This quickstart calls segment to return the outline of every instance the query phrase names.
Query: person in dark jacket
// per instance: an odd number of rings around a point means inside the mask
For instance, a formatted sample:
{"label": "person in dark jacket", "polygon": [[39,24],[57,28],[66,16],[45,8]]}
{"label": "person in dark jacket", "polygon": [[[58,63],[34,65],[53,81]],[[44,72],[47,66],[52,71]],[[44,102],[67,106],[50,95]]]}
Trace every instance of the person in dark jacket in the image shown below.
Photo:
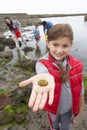
{"label": "person in dark jacket", "polygon": [[42,22],[43,26],[43,30],[45,35],[47,35],[49,31],[49,30],[54,24],[50,21],[44,21]]}
{"label": "person in dark jacket", "polygon": [[[54,24],[50,21],[43,21],[42,23],[43,27],[44,37],[45,41],[47,41],[48,33],[51,28],[51,26],[52,28]],[[46,52],[48,52],[48,47],[46,43]]]}

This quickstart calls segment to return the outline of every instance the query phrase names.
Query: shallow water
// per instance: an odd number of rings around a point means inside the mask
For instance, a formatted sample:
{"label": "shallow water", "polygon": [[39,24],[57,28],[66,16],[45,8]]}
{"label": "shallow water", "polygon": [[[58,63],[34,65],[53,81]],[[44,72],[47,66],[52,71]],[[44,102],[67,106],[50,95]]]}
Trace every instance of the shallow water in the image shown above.
{"label": "shallow water", "polygon": [[[84,72],[87,72],[87,55],[86,57],[87,49],[87,35],[86,37],[87,33],[87,22],[84,21],[84,17],[82,16],[76,16],[72,17],[73,16],[69,17],[60,17],[56,18],[58,17],[54,18],[43,18],[40,20],[45,20],[52,21],[54,24],[59,23],[68,23],[72,26],[74,34],[74,39],[72,48],[70,53],[74,56],[82,61],[84,65]],[[41,34],[41,38],[38,44],[41,51],[42,52],[37,52],[36,50],[35,39],[33,39],[27,42],[28,46],[33,47],[34,49],[34,50],[27,53],[27,56],[29,56],[33,59],[37,59],[43,55],[45,54],[46,50],[46,45],[44,37],[43,28],[42,26],[39,26],[40,34]],[[16,48],[15,48],[11,51],[13,51],[13,54],[14,56],[11,62],[9,63],[13,63],[17,62],[18,58]],[[25,45],[23,43],[22,49],[23,49]]]}

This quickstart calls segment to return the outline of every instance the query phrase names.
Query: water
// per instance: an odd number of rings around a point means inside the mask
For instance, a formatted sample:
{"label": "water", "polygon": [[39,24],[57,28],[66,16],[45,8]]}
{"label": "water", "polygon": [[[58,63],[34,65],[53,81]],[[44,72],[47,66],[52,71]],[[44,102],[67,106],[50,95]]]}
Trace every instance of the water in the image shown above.
{"label": "water", "polygon": [[74,34],[74,36],[73,45],[70,53],[74,56],[82,61],[84,65],[84,72],[86,72],[87,74],[87,55],[86,57],[87,49],[87,23],[85,20],[84,22],[84,17],[82,16],[76,16],[72,17],[72,16],[70,17],[65,17],[51,18],[43,18],[40,20],[46,20],[51,21],[55,24],[60,23],[69,23],[72,27]]}
{"label": "water", "polygon": [[[35,42],[37,41],[35,41],[33,32],[34,26],[28,26],[24,28],[21,28],[26,31],[22,31],[24,32],[22,34],[24,39],[29,41],[26,41],[27,45],[30,47],[34,48],[34,50],[33,51],[29,51],[26,55],[32,58],[33,59],[37,59],[44,54],[45,54],[46,50],[46,45],[44,37],[43,28],[42,26],[39,26],[40,34],[41,34],[41,38],[39,42],[38,41],[39,47],[41,51],[39,52],[36,51],[36,46]],[[17,48],[11,49],[7,46],[6,45],[5,50],[12,50],[13,54],[13,59],[7,64],[13,64],[17,62],[19,58],[18,59],[17,49],[15,49]],[[11,37],[11,33],[12,32],[8,31],[4,33],[4,35],[7,39]],[[25,44],[22,42],[21,50],[25,48]]]}
{"label": "water", "polygon": [[[84,22],[84,17],[82,16],[70,16],[72,17],[68,16],[70,17],[60,17],[56,18],[58,17],[52,18],[54,17],[50,18],[41,18],[41,20],[44,20],[51,21],[55,24],[60,23],[69,23],[72,27],[74,34],[74,36],[73,45],[70,53],[74,56],[82,61],[84,65],[84,72],[86,72],[87,74],[87,55],[86,57],[87,49],[87,35],[86,37],[87,33],[87,23],[85,20]],[[41,51],[39,55],[36,51],[35,39],[34,41],[34,39],[28,42],[28,45],[35,48],[34,50],[27,53],[27,55],[34,59],[38,59],[41,56],[45,54],[46,50],[46,44],[44,38],[43,27],[41,26],[39,26],[40,34],[41,34],[41,38],[39,42],[39,46]],[[16,61],[18,58],[17,59],[17,54],[16,53],[13,55],[16,55],[14,59],[10,62]],[[13,53],[16,52],[14,48]]]}

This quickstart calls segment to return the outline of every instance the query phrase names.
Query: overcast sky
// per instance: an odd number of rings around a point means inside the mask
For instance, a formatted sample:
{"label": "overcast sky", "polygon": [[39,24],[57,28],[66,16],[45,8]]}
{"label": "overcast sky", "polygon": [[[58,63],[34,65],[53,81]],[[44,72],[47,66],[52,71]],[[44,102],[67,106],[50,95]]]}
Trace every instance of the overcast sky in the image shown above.
{"label": "overcast sky", "polygon": [[53,14],[68,13],[87,13],[87,0],[0,0],[0,13],[21,13],[36,14]]}

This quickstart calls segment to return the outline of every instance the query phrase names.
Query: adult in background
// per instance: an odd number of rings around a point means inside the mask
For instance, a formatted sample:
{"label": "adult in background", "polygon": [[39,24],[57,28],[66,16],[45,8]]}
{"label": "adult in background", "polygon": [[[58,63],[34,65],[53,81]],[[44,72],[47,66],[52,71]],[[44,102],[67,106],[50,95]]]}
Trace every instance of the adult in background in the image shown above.
{"label": "adult in background", "polygon": [[43,30],[45,35],[48,35],[48,32],[50,28],[54,25],[51,21],[43,21],[42,25],[43,23]]}
{"label": "adult in background", "polygon": [[[23,37],[21,29],[21,26],[20,22],[16,20],[12,20],[8,17],[6,17],[5,20],[5,22],[12,34],[12,38],[14,41],[15,42],[18,54],[19,60],[21,60],[21,56],[22,56],[25,58],[29,59],[31,57],[26,56],[23,50],[21,48],[21,44],[22,46],[21,41],[24,42],[25,46],[26,44],[26,49],[28,47],[26,42]],[[21,40],[20,41],[20,39],[21,39]],[[21,54],[22,54],[23,55],[21,55]]]}
{"label": "adult in background", "polygon": [[[51,21],[44,21],[42,23],[43,24],[44,38],[45,38],[45,41],[47,41],[47,38],[48,38],[48,33],[52,26],[53,27],[54,24]],[[48,47],[46,43],[46,52],[48,52]],[[47,42],[46,42],[47,43]]]}
{"label": "adult in background", "polygon": [[21,25],[19,21],[17,20],[12,20],[8,17],[6,17],[5,20],[5,22],[12,34],[12,37],[14,41],[17,41],[15,42],[19,44],[16,45],[17,48],[21,47],[22,43],[21,45],[20,37],[21,39],[26,45],[27,47],[27,45],[24,39],[23,38],[21,31]]}

